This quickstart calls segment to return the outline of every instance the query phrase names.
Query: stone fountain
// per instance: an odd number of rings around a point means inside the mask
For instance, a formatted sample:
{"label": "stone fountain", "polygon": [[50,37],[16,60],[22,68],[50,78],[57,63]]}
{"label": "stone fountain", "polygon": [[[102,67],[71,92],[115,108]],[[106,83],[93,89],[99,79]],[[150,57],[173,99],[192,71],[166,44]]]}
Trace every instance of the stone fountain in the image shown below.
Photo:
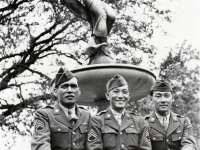
{"label": "stone fountain", "polygon": [[121,64],[116,64],[111,57],[111,53],[108,47],[107,38],[112,28],[112,26],[115,21],[115,14],[113,9],[106,3],[100,0],[63,0],[62,3],[64,5],[74,14],[79,17],[87,21],[91,24],[92,30],[92,35],[94,43],[89,45],[83,52],[84,55],[89,55],[90,60],[88,65],[84,67],[71,70],[77,77],[79,79],[79,83],[82,93],[78,103],[83,105],[87,105],[91,106],[94,105],[98,106],[98,111],[108,108],[108,102],[105,97],[106,87],[106,82],[110,79],[116,74],[122,75],[125,78],[129,85],[130,93],[130,101],[136,101],[145,97],[149,94],[150,89],[156,78],[154,74],[150,71],[133,65]]}

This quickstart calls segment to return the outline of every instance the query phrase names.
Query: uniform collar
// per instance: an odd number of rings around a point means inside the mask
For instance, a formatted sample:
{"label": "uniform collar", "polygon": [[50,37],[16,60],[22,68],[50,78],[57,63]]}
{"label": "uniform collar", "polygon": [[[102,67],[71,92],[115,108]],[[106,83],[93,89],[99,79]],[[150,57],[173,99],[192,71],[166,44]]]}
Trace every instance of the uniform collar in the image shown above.
{"label": "uniform collar", "polygon": [[162,125],[163,123],[163,118],[167,123],[168,125],[169,123],[170,115],[170,111],[169,114],[166,116],[162,116],[160,115],[156,112],[155,111],[156,116]]}
{"label": "uniform collar", "polygon": [[120,115],[124,115],[125,111],[125,110],[124,108],[123,112],[120,113],[116,111],[110,107],[110,109],[112,113],[114,116],[114,117]]}

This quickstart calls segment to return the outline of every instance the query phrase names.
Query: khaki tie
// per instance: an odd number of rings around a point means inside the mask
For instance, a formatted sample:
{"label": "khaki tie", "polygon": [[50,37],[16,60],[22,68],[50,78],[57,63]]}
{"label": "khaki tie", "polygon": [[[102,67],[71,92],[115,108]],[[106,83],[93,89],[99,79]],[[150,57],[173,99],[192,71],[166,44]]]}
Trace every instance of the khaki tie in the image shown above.
{"label": "khaki tie", "polygon": [[70,120],[71,125],[74,126],[75,122],[76,122],[77,118],[73,118],[72,114],[72,110],[70,108],[68,111],[68,116]]}
{"label": "khaki tie", "polygon": [[168,128],[167,117],[163,117],[163,125],[166,132]]}
{"label": "khaki tie", "polygon": [[122,118],[122,114],[118,114],[118,118],[117,121],[120,126],[121,126]]}

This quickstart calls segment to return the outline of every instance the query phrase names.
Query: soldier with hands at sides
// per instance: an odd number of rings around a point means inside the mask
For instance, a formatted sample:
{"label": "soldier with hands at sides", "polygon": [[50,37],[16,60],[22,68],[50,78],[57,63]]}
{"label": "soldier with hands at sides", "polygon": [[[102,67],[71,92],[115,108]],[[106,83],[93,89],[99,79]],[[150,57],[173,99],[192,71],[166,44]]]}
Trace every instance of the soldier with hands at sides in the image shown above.
{"label": "soldier with hands at sides", "polygon": [[34,131],[31,143],[31,149],[34,150],[62,150],[60,149],[67,150],[86,150],[85,144],[86,138],[87,133],[88,123],[90,116],[89,112],[76,104],[77,100],[78,100],[81,93],[78,83],[78,80],[73,73],[66,69],[60,68],[55,78],[55,94],[57,98],[57,101],[53,107],[49,106],[45,108],[38,109],[35,114],[34,123],[35,131]]}
{"label": "soldier with hands at sides", "polygon": [[172,94],[172,88],[169,82],[167,82],[163,80],[157,80],[151,89],[150,94],[153,106],[154,106],[154,112],[151,114],[145,117],[145,120],[148,125],[150,134],[150,138],[152,145],[152,150],[197,150],[196,147],[195,140],[193,136],[193,133],[192,126],[189,119],[178,114],[173,113],[171,110],[171,106],[174,101]]}
{"label": "soldier with hands at sides", "polygon": [[95,116],[92,116],[89,122],[89,129],[86,144],[87,150],[144,150],[151,150],[151,146],[148,129],[142,117],[135,114],[126,110],[125,109],[130,98],[128,83],[126,81],[123,77],[119,75],[115,75],[112,79],[107,82],[106,87],[107,88],[106,97],[110,102],[110,107],[106,110],[99,113]]}

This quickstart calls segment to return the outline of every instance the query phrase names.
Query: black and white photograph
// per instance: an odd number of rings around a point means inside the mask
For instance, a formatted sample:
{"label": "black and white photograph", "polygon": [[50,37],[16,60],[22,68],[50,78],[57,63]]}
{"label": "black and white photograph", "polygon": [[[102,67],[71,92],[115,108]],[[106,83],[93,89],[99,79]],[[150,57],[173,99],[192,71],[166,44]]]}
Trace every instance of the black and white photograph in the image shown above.
{"label": "black and white photograph", "polygon": [[64,0],[0,0],[0,150],[112,150],[200,150],[200,145],[200,14],[200,0],[194,0]]}

